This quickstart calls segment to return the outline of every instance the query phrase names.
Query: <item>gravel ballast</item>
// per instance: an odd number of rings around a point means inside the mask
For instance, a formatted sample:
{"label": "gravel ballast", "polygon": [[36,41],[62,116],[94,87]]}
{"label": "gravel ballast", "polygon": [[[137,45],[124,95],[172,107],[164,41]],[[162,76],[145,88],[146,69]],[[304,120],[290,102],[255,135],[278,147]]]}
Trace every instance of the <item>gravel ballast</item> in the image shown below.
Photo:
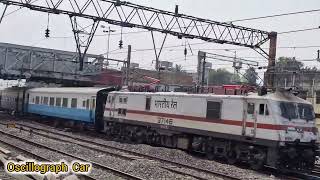
{"label": "gravel ballast", "polygon": [[[31,125],[37,128],[49,129],[52,131],[57,132],[91,141],[132,151],[144,154],[163,158],[172,161],[198,167],[209,170],[226,174],[243,179],[276,179],[275,177],[247,169],[245,169],[222,163],[201,158],[202,157],[193,156],[183,151],[175,149],[171,149],[160,147],[154,147],[142,144],[130,144],[111,141],[101,138],[96,138],[83,134],[61,131],[35,122],[27,121],[19,121],[19,123],[24,123],[27,125]],[[103,164],[109,165],[117,169],[120,169],[125,171],[147,179],[193,179],[192,177],[184,176],[173,173],[168,170],[161,168],[161,166],[167,166],[165,164],[144,159],[129,161],[98,152],[81,147],[74,144],[60,142],[47,138],[33,135],[33,141],[50,146],[56,147],[57,149],[65,151]],[[194,175],[198,175],[200,177],[210,179],[221,179],[221,178],[198,172],[193,171],[189,169],[179,168],[180,171],[184,171]],[[11,130],[12,133],[19,135],[25,136],[29,133],[22,131],[21,133],[17,130]],[[0,126],[1,129],[5,127]]]}

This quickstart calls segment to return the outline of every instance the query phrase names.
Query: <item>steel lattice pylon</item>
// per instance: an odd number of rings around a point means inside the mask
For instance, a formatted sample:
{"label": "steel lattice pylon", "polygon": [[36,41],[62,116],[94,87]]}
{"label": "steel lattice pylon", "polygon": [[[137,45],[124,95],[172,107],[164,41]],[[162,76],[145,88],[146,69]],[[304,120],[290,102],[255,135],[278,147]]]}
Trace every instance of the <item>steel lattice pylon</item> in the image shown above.
{"label": "steel lattice pylon", "polygon": [[[275,56],[273,57],[274,53],[265,53],[260,47],[263,44],[272,38],[272,34],[266,31],[234,25],[230,23],[219,22],[201,18],[199,18],[178,13],[177,8],[175,12],[170,12],[118,0],[84,0],[80,1],[74,0],[8,0],[0,0],[0,3],[7,5],[11,5],[29,8],[29,9],[48,13],[61,14],[69,15],[71,17],[79,17],[88,19],[92,19],[96,23],[103,21],[115,25],[125,27],[146,29],[152,31],[156,31],[173,35],[182,38],[200,39],[209,42],[234,45],[248,47],[257,50],[260,54],[269,56],[269,60],[274,61]],[[89,37],[92,41],[93,32]],[[272,54],[272,58],[268,55]]]}

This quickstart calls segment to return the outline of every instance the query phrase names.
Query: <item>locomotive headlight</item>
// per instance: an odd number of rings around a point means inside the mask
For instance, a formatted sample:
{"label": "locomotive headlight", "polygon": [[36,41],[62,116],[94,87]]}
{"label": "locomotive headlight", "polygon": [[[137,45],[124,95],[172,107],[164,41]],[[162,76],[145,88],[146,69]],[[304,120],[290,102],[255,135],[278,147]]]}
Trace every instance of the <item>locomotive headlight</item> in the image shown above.
{"label": "locomotive headlight", "polygon": [[296,128],[294,127],[287,127],[287,131],[296,131]]}

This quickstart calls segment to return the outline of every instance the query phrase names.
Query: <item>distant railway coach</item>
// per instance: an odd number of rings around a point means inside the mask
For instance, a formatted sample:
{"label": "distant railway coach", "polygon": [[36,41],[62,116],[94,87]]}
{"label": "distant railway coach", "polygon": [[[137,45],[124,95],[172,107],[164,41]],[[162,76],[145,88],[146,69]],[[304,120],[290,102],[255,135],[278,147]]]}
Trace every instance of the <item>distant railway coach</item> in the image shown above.
{"label": "distant railway coach", "polygon": [[27,96],[28,100],[27,107],[27,112],[30,113],[46,116],[61,118],[74,120],[74,122],[94,124],[98,130],[101,123],[101,117],[103,113],[103,103],[107,97],[107,94],[104,93],[108,91],[106,88],[35,88],[27,91]]}
{"label": "distant railway coach", "polygon": [[224,157],[231,163],[239,161],[247,161],[254,169],[266,164],[275,167],[289,168],[313,169],[317,147],[316,143],[318,136],[313,109],[310,103],[287,92],[278,92],[260,96],[253,94],[246,96],[215,95],[209,94],[204,95],[179,93],[149,93],[127,92],[111,92],[108,97],[104,114],[106,131],[114,136],[127,137],[134,140],[170,147],[203,152],[210,157]]}
{"label": "distant railway coach", "polygon": [[26,88],[17,87],[13,87],[11,88],[7,88],[3,90],[1,90],[0,95],[0,109],[13,113],[19,113],[23,112],[25,107],[24,108],[25,103],[24,105],[25,94]]}

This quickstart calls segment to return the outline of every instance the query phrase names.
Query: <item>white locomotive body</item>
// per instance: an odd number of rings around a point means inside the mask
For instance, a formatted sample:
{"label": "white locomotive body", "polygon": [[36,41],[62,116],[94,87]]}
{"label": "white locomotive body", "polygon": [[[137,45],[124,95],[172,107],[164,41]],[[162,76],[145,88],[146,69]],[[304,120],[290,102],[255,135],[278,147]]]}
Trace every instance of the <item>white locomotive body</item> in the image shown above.
{"label": "white locomotive body", "polygon": [[248,161],[253,168],[260,168],[263,164],[279,168],[294,168],[313,169],[317,147],[318,130],[315,125],[315,119],[313,109],[310,103],[287,92],[278,92],[261,96],[256,95],[242,96],[215,95],[207,94],[163,93],[144,93],[115,91],[109,93],[104,112],[105,130],[111,135],[152,144],[206,153],[209,158],[216,157],[224,157],[231,163],[238,161]]}

